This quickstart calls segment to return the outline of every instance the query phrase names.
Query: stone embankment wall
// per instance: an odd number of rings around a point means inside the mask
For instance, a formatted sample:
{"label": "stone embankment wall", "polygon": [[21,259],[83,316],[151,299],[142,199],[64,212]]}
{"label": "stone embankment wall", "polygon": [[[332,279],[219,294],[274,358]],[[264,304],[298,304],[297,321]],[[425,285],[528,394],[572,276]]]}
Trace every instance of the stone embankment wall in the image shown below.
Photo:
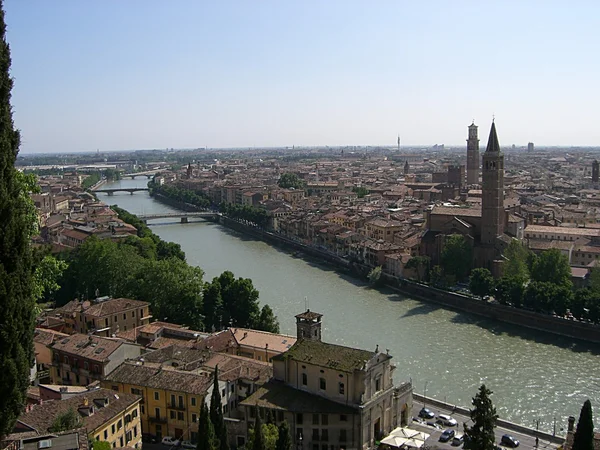
{"label": "stone embankment wall", "polygon": [[[550,433],[533,429],[528,427],[501,419],[497,419],[497,425],[504,428],[530,436],[539,438],[553,443],[560,444],[564,443],[564,436],[555,436]],[[459,414],[469,416],[470,414],[470,410],[461,406],[448,404],[436,399],[429,397],[425,398],[421,395],[413,392],[413,397],[415,402],[426,403],[453,413],[455,412]],[[415,405],[415,411],[418,409]]]}

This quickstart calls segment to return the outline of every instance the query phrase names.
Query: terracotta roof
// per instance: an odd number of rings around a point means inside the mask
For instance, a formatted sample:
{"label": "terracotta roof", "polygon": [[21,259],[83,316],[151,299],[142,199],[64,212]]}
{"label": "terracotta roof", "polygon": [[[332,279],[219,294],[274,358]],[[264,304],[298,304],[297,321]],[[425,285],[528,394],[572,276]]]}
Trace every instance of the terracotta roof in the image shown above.
{"label": "terracotta roof", "polygon": [[78,356],[84,358],[101,362],[106,361],[111,354],[117,350],[120,346],[126,344],[122,341],[117,339],[106,338],[95,336],[79,334],[74,334],[55,342],[51,347],[55,350]]}
{"label": "terracotta roof", "polygon": [[202,395],[206,394],[207,390],[212,383],[212,377],[210,373],[206,372],[199,373],[179,370],[167,367],[162,367],[157,364],[133,362],[125,362],[112,372],[106,378],[106,382],[115,382],[147,387],[155,389],[162,389],[171,391],[182,392],[198,395]]}
{"label": "terracotta roof", "polygon": [[96,317],[101,317],[121,313],[133,309],[146,307],[150,305],[149,302],[142,301],[124,298],[117,298],[103,301],[96,303],[92,302],[91,306],[85,310],[85,314]]}
{"label": "terracotta roof", "polygon": [[440,206],[434,206],[431,212],[432,215],[446,215],[460,217],[481,217],[482,213],[482,210],[478,208],[449,207]]}
{"label": "terracotta roof", "polygon": [[265,383],[272,377],[272,368],[271,363],[259,361],[253,359],[222,353],[215,353],[209,360],[205,362],[203,366],[213,369],[217,366],[219,367],[219,379],[229,381],[235,381],[239,379],[251,380],[256,383]]}
{"label": "terracotta roof", "polygon": [[358,410],[349,406],[344,405],[314,394],[290,387],[280,382],[275,381],[271,381],[258,388],[256,392],[239,404],[243,405],[252,406],[257,405],[265,408],[295,412],[296,413],[312,413],[316,411],[320,413],[337,414],[358,414]]}
{"label": "terracotta roof", "polygon": [[[90,407],[94,406],[94,413],[89,416],[80,416],[82,420],[82,427],[87,428],[88,433],[92,434],[94,430],[113,419],[114,417],[141,400],[141,396],[127,393],[119,393],[106,389],[94,389],[94,390],[63,400],[58,400],[46,401],[39,405],[34,405],[30,411],[21,415],[18,420],[17,427],[23,429],[29,428],[40,434],[46,433],[57,416],[73,409],[77,412],[79,407],[83,405],[84,399],[87,399]],[[105,404],[105,399],[108,399],[108,405],[100,407]]]}
{"label": "terracotta roof", "polygon": [[232,334],[238,345],[251,347],[259,349],[264,349],[268,347],[270,351],[283,353],[288,350],[297,340],[295,337],[255,330],[242,328],[231,328]]}
{"label": "terracotta roof", "polygon": [[223,352],[230,348],[235,348],[239,347],[236,341],[233,336],[231,329],[227,329],[211,335],[197,344],[195,348],[203,349],[207,349],[211,350],[215,352]]}
{"label": "terracotta roof", "polygon": [[36,328],[34,332],[34,342],[45,345],[50,345],[56,340],[70,336],[67,334],[63,333],[50,329]]}
{"label": "terracotta roof", "polygon": [[539,225],[529,225],[524,229],[525,233],[551,233],[565,235],[570,235],[589,236],[600,237],[600,229],[584,228],[562,227],[547,226]]}
{"label": "terracotta roof", "polygon": [[308,308],[307,311],[303,313],[294,316],[298,319],[314,320],[318,319],[324,315],[315,312],[311,312]]}

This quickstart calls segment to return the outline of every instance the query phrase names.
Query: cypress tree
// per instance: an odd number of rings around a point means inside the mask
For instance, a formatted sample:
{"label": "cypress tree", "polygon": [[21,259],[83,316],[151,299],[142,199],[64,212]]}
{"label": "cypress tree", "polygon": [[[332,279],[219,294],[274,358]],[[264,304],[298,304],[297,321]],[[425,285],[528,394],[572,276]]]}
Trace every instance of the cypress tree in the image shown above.
{"label": "cypress tree", "polygon": [[589,399],[585,401],[582,407],[574,436],[572,450],[594,450],[594,428],[592,414],[592,409],[590,400]]}
{"label": "cypress tree", "polygon": [[476,450],[495,450],[495,435],[494,430],[498,416],[490,398],[492,392],[483,384],[478,392],[472,401],[474,407],[470,412],[470,416],[473,422],[473,426],[469,427],[464,424],[465,440],[464,448]]}
{"label": "cypress tree", "polygon": [[198,428],[198,437],[197,450],[217,450],[216,440],[213,425],[210,418],[210,414],[206,403],[202,401],[200,412]]}
{"label": "cypress tree", "polygon": [[32,225],[27,215],[27,195],[14,167],[20,143],[20,134],[14,127],[10,101],[13,82],[9,74],[11,62],[9,46],[6,41],[6,26],[2,0],[0,0],[0,344],[0,437],[11,432],[15,422],[26,403],[26,392],[29,382],[30,369],[34,360],[33,346],[34,304],[32,293],[32,256],[30,246],[30,236]]}
{"label": "cypress tree", "polygon": [[263,436],[262,422],[260,416],[260,411],[257,405],[255,408],[255,413],[254,436],[252,450],[265,450],[266,448],[264,434]]}
{"label": "cypress tree", "polygon": [[219,441],[219,450],[229,450],[227,435],[227,431],[223,415],[221,399],[218,380],[218,366],[216,366],[214,371],[213,390],[211,397],[210,412],[210,418],[214,428],[215,434]]}
{"label": "cypress tree", "polygon": [[278,428],[278,437],[276,445],[276,450],[292,450],[292,442],[289,425],[287,421],[283,421]]}

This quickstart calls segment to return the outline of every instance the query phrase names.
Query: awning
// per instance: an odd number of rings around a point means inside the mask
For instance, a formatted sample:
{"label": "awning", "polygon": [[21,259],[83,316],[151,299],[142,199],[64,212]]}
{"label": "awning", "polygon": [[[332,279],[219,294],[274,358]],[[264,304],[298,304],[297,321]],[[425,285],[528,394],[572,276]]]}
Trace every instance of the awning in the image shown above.
{"label": "awning", "polygon": [[381,444],[384,444],[398,448],[421,448],[430,435],[428,434],[407,428],[400,427],[395,429],[385,438],[381,440]]}

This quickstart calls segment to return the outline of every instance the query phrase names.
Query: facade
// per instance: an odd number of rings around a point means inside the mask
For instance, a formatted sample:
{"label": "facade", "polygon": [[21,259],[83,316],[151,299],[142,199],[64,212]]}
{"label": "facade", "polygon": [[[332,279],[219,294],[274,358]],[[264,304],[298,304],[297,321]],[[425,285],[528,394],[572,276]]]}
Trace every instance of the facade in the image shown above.
{"label": "facade", "polygon": [[95,381],[102,380],[120,364],[127,359],[139,357],[141,353],[141,346],[115,339],[79,334],[68,336],[56,341],[51,345],[52,357],[52,365],[50,369],[50,378],[53,384],[86,386]]}
{"label": "facade", "polygon": [[448,167],[447,180],[448,183],[460,189],[461,189],[465,181],[465,165],[453,165]]}
{"label": "facade", "polygon": [[120,394],[104,389],[94,389],[66,399],[46,401],[34,406],[28,411],[20,416],[13,431],[15,434],[24,433],[43,435],[48,433],[56,417],[67,412],[72,409],[78,413],[81,423],[81,428],[87,429],[87,436],[90,441],[108,441],[113,448],[129,447],[134,448],[141,448],[141,442],[142,430],[140,420],[140,396],[131,394]]}
{"label": "facade", "polygon": [[468,128],[467,153],[467,184],[472,185],[479,184],[479,173],[480,163],[479,150],[478,127],[473,123]]}
{"label": "facade", "polygon": [[287,420],[290,425],[294,443],[298,447],[316,450],[327,450],[331,448],[364,449],[374,446],[376,440],[400,425],[406,425],[411,415],[412,403],[412,387],[409,382],[395,388],[392,378],[394,366],[390,364],[391,356],[387,353],[363,350],[321,342],[321,314],[309,311],[296,316],[298,340],[289,350],[273,359],[273,379],[242,403],[246,410],[248,424],[253,422],[255,405],[259,407],[259,414],[263,415],[267,410],[271,410],[277,422]]}
{"label": "facade", "polygon": [[600,163],[596,160],[594,160],[592,164],[592,182],[594,183],[598,183],[600,178]]}
{"label": "facade", "polygon": [[533,142],[529,142],[527,147],[527,151],[531,153],[532,152],[534,152],[534,144]]}
{"label": "facade", "polygon": [[381,218],[375,218],[365,223],[365,234],[368,238],[390,242],[394,242],[394,237],[395,233],[402,230],[402,223],[398,221]]}

